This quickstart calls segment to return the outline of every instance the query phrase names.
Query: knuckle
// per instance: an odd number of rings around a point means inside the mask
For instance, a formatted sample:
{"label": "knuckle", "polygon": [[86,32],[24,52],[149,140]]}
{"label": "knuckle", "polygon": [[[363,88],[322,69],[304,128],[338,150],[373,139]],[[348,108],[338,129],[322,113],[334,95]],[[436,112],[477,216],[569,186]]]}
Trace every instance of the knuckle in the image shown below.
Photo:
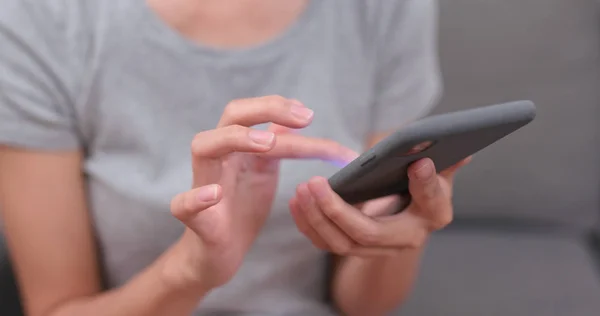
{"label": "knuckle", "polygon": [[430,181],[432,182],[426,184],[424,188],[422,196],[427,199],[431,199],[435,197],[439,194],[440,190],[439,191],[439,186],[436,181]]}
{"label": "knuckle", "polygon": [[247,128],[241,125],[235,124],[225,127],[223,130],[223,134],[219,140],[223,145],[236,148],[234,149],[240,149],[234,147],[239,147],[238,145],[245,142],[247,138]]}
{"label": "knuckle", "polygon": [[227,141],[227,143],[233,143],[241,138],[245,138],[247,131],[248,128],[238,124],[234,124],[229,126],[224,129],[224,135],[223,139]]}
{"label": "knuckle", "polygon": [[180,219],[182,215],[182,194],[178,194],[174,197],[173,197],[170,203],[170,210],[172,215],[177,218]]}
{"label": "knuckle", "polygon": [[193,138],[190,144],[190,150],[193,156],[200,156],[204,155],[203,145],[204,141],[203,142],[204,134],[202,133],[197,133]]}
{"label": "knuckle", "polygon": [[235,118],[238,113],[242,103],[243,103],[243,100],[237,99],[229,102],[224,108],[222,116],[231,119],[231,118]]}
{"label": "knuckle", "polygon": [[245,100],[241,99],[237,99],[229,102],[225,107],[222,114],[221,121],[227,125],[232,123],[241,121],[244,115],[244,111],[243,111]]}
{"label": "knuckle", "polygon": [[287,100],[287,99],[279,95],[269,95],[271,96],[266,96],[264,100],[265,104],[270,108],[276,108],[276,107],[280,108],[286,104]]}

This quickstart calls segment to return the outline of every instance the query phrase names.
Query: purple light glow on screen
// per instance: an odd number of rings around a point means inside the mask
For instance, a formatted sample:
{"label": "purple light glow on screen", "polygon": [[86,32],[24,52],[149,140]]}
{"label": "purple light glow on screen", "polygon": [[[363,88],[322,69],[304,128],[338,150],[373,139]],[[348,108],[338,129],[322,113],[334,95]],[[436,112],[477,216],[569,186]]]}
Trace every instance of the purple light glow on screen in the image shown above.
{"label": "purple light glow on screen", "polygon": [[346,166],[350,163],[349,161],[337,160],[325,160],[326,162],[331,164],[340,168],[344,168]]}

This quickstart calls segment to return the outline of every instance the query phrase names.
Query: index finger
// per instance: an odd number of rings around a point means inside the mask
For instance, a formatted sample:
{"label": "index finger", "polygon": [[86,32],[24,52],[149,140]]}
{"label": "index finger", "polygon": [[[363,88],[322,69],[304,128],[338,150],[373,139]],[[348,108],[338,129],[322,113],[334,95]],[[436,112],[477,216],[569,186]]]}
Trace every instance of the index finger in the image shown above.
{"label": "index finger", "polygon": [[280,159],[283,158],[298,158],[309,159],[311,158],[337,162],[345,164],[355,159],[358,155],[355,151],[337,142],[328,139],[308,137],[291,133],[286,133],[276,135],[277,140],[272,149],[267,152],[260,154],[267,157]]}
{"label": "index finger", "polygon": [[287,127],[294,128],[303,128],[309,125],[312,121],[314,112],[304,106],[301,102],[275,95],[262,97],[235,100],[230,102],[225,108],[217,127],[222,127],[230,125],[241,125],[247,127],[270,122]]}

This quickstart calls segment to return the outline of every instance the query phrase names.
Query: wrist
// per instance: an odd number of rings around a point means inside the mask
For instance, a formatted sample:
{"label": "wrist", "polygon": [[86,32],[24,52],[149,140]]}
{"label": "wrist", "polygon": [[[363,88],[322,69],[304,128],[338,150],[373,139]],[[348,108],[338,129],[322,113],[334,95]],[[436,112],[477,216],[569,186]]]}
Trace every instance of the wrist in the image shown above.
{"label": "wrist", "polygon": [[192,291],[204,295],[211,291],[212,287],[207,277],[203,275],[202,270],[200,247],[189,245],[189,240],[187,229],[185,234],[172,246],[164,253],[158,266],[160,278],[165,287],[169,288],[176,291]]}

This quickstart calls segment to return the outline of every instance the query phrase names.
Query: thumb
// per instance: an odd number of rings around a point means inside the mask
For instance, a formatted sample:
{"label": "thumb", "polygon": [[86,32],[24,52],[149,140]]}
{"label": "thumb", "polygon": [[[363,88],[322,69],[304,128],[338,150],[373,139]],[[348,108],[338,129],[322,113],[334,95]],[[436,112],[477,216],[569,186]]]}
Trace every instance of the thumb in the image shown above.
{"label": "thumb", "polygon": [[448,201],[442,187],[439,179],[437,175],[433,161],[427,157],[414,163],[410,166],[408,171],[409,179],[409,190],[412,197],[412,202],[416,204],[423,210],[433,210],[442,209]]}
{"label": "thumb", "polygon": [[182,222],[187,225],[193,219],[201,212],[219,203],[223,195],[221,186],[217,184],[212,184],[210,185],[202,186],[180,194],[176,195],[171,201],[170,207],[172,215]]}

